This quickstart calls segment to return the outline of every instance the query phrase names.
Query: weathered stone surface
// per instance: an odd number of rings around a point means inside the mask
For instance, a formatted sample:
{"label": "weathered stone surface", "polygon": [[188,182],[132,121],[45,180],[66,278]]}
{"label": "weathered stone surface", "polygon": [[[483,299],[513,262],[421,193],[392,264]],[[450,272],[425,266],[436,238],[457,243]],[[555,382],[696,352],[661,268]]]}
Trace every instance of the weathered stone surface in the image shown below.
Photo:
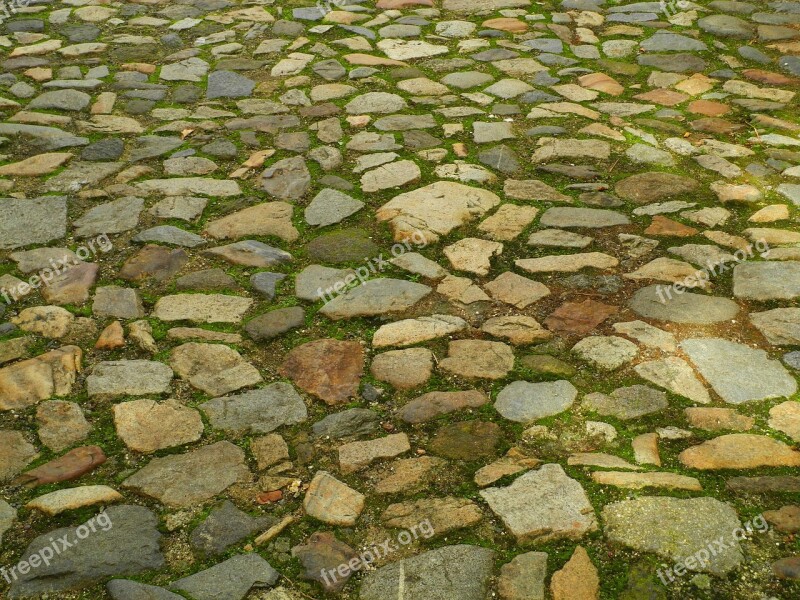
{"label": "weathered stone surface", "polygon": [[495,402],[495,409],[505,418],[516,422],[527,423],[546,417],[555,415],[565,411],[573,404],[577,396],[578,391],[569,381],[563,381],[533,383],[522,381],[513,382],[500,391]]}
{"label": "weathered stone surface", "polygon": [[175,507],[187,507],[214,497],[236,482],[248,480],[251,474],[246,466],[244,453],[241,449],[227,441],[222,441],[182,454],[153,459],[143,468],[122,482],[124,487],[158,500],[168,506]]}
{"label": "weathered stone surface", "polygon": [[[150,510],[139,506],[124,505],[110,508],[94,517],[95,533],[74,546],[71,551],[58,554],[50,563],[31,570],[13,582],[9,594],[9,598],[21,598],[35,596],[44,593],[60,593],[87,587],[98,581],[114,576],[131,576],[163,567],[164,558],[159,547],[161,536],[157,528],[158,519]],[[66,527],[42,535],[33,540],[23,553],[22,558],[28,559],[52,543],[52,539],[67,535],[69,540],[77,539],[77,527]]]}
{"label": "weathered stone surface", "polygon": [[290,378],[302,389],[316,396],[332,406],[346,401],[357,393],[363,371],[364,361],[363,350],[358,342],[341,341],[330,339],[323,339],[298,346],[287,354],[280,369],[282,375]]}
{"label": "weathered stone surface", "polygon": [[559,464],[544,464],[537,470],[526,473],[506,488],[489,488],[479,492],[520,544],[538,541],[544,541],[562,538],[579,539],[586,533],[597,529],[597,522],[594,511],[584,490],[578,482],[568,477]]}
{"label": "weathered stone surface", "polygon": [[689,467],[702,470],[725,469],[745,469],[766,466],[800,466],[800,452],[793,450],[788,446],[770,437],[741,433],[720,436],[685,450],[679,455],[680,462]]}
{"label": "weathered stone surface", "polygon": [[320,310],[320,313],[334,320],[365,316],[374,316],[402,312],[411,308],[431,292],[431,288],[425,285],[409,281],[387,278],[371,279],[327,302]]}
{"label": "weathered stone surface", "polygon": [[170,385],[173,375],[172,369],[161,362],[141,360],[123,360],[98,363],[86,379],[88,396],[108,396],[160,394],[169,391]]}
{"label": "weathered stone surface", "polygon": [[503,343],[474,340],[460,340],[450,342],[448,350],[448,356],[439,362],[439,369],[467,378],[501,379],[514,368],[514,355],[510,347]]}
{"label": "weathered stone surface", "polygon": [[31,462],[38,456],[36,449],[32,444],[28,442],[22,432],[9,430],[0,430],[0,447],[3,451],[0,455],[0,480],[5,480],[10,479],[18,474]]}
{"label": "weathered stone surface", "polygon": [[66,233],[67,215],[67,196],[48,196],[38,198],[26,199],[4,198],[0,200],[0,211],[4,215],[0,225],[0,249],[10,249],[22,247],[34,244],[43,244],[64,237]]}
{"label": "weathered stone surface", "polygon": [[370,465],[374,461],[381,458],[392,458],[410,450],[410,442],[405,432],[367,441],[361,441],[344,444],[338,448],[339,463],[342,474],[348,474]]}
{"label": "weathered stone surface", "polygon": [[253,303],[252,299],[242,297],[217,294],[179,294],[160,298],[156,303],[153,312],[154,317],[164,321],[179,321],[184,320],[203,323],[238,323]]}
{"label": "weathered stone surface", "polygon": [[309,486],[303,501],[303,507],[308,515],[328,524],[347,527],[354,525],[364,507],[365,497],[325,471],[317,471]]}
{"label": "weathered stone surface", "polygon": [[405,346],[434,339],[464,330],[468,324],[461,318],[456,316],[435,314],[414,319],[401,320],[381,326],[375,333],[372,340],[372,345],[376,348],[392,346]]}
{"label": "weathered stone surface", "polygon": [[51,351],[32,359],[21,361],[0,369],[0,410],[21,409],[54,396],[65,396],[70,394],[81,367],[82,351],[77,346],[65,346],[59,349]]}
{"label": "weathered stone surface", "polygon": [[773,300],[792,300],[800,297],[800,263],[790,262],[768,262],[747,262],[739,264],[734,267],[734,296],[748,300],[766,301]]}
{"label": "weathered stone surface", "polygon": [[269,563],[256,553],[250,553],[235,556],[208,569],[199,572],[174,582],[170,587],[175,590],[181,591],[198,600],[220,600],[225,599],[242,600],[253,587],[270,587],[278,580],[279,574]]}
{"label": "weathered stone surface", "polygon": [[672,293],[671,297],[667,295],[669,288],[655,285],[643,288],[636,292],[630,301],[629,306],[639,315],[645,318],[682,324],[707,325],[729,321],[735,318],[739,312],[739,307],[734,301],[724,298],[713,296],[708,296],[686,292],[681,294]]}
{"label": "weathered stone surface", "polygon": [[206,519],[192,531],[189,537],[191,547],[208,555],[221,554],[229,548],[244,539],[274,524],[275,520],[270,516],[253,517],[237,508],[232,502],[226,501],[214,508]]}
{"label": "weathered stone surface", "polygon": [[502,435],[500,427],[496,423],[480,421],[467,421],[446,425],[439,430],[431,441],[429,447],[432,453],[448,458],[458,460],[474,460],[494,456]]}
{"label": "weathered stone surface", "polygon": [[113,407],[114,421],[117,434],[129,449],[146,454],[152,453],[158,450],[187,444],[199,440],[205,430],[199,414],[196,410],[184,406],[173,400],[161,403],[145,399],[118,403]]}
{"label": "weathered stone surface", "polygon": [[419,523],[426,521],[433,533],[428,536],[439,535],[452,531],[475,525],[481,521],[483,516],[479,506],[468,499],[451,497],[444,498],[431,498],[389,505],[383,512],[380,517],[383,524],[388,527],[410,530]]}
{"label": "weathered stone surface", "polygon": [[80,487],[58,490],[38,497],[26,504],[26,508],[38,510],[50,516],[54,516],[68,510],[73,510],[97,504],[107,504],[121,501],[124,497],[112,488],[102,485],[92,485]]}
{"label": "weathered stone surface", "polygon": [[674,561],[682,561],[707,545],[710,540],[717,540],[722,537],[729,542],[701,566],[697,560],[693,570],[709,572],[716,575],[722,575],[736,568],[745,559],[738,541],[732,538],[732,532],[742,526],[735,510],[728,505],[710,497],[683,499],[667,497],[643,497],[605,505],[601,515],[607,539],[613,543],[619,543],[639,551],[656,553],[660,557]]}
{"label": "weathered stone surface", "polygon": [[305,421],[307,417],[307,409],[302,399],[290,384],[279,382],[265,387],[252,390],[231,396],[215,398],[200,405],[200,409],[205,413],[213,427],[232,433],[268,433],[283,425],[290,425]]}
{"label": "weathered stone surface", "polygon": [[735,404],[771,398],[791,397],[797,390],[797,381],[779,361],[768,359],[766,352],[720,338],[685,339],[680,345],[705,379],[726,402]]}
{"label": "weathered stone surface", "polygon": [[193,386],[210,395],[221,395],[262,382],[262,376],[254,366],[246,361],[236,350],[220,344],[207,344],[190,342],[172,349],[169,364],[178,376],[186,380]]}
{"label": "weathered stone surface", "polygon": [[[398,584],[403,585],[406,593],[411,597],[435,600],[446,600],[459,597],[464,600],[480,600],[486,597],[490,578],[492,574],[495,552],[490,549],[467,545],[452,545],[432,550],[411,558],[394,562],[371,573],[365,578],[360,591],[360,600],[383,600],[396,594]],[[406,576],[413,572],[414,578]]]}
{"label": "weathered stone surface", "polygon": [[553,574],[550,586],[552,596],[554,600],[598,600],[600,593],[600,581],[597,570],[583,546],[578,546],[569,560],[562,569]]}
{"label": "weathered stone surface", "polygon": [[444,414],[448,414],[466,408],[477,408],[487,403],[488,399],[486,395],[476,390],[470,390],[461,392],[429,392],[405,404],[398,412],[398,417],[407,423],[421,423],[432,419]]}
{"label": "weathered stone surface", "polygon": [[491,192],[453,182],[441,181],[397,196],[377,210],[376,216],[379,221],[389,221],[397,241],[408,240],[418,242],[434,242],[454,229],[482,215],[500,203],[500,198]]}

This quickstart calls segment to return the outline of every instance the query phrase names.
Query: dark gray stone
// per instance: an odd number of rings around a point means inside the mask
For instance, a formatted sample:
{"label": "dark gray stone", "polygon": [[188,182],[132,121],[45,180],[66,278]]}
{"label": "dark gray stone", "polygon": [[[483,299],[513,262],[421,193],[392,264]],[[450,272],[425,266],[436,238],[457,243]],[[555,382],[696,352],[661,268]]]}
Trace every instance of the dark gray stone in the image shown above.
{"label": "dark gray stone", "polygon": [[107,585],[106,588],[113,600],[185,600],[183,597],[162,588],[141,583],[135,581],[118,579],[110,581]]}
{"label": "dark gray stone", "polygon": [[[23,553],[22,560],[26,560],[43,549],[52,545],[52,539],[66,537],[74,545],[66,551],[56,555],[48,565],[43,565],[16,579],[9,590],[9,598],[20,598],[34,596],[44,593],[56,593],[84,588],[104,578],[119,575],[134,575],[163,566],[164,560],[159,544],[161,536],[157,528],[158,518],[149,510],[141,506],[123,505],[108,508],[105,512],[93,517],[96,531],[92,532],[89,526],[67,527],[43,534],[35,539]],[[89,529],[88,537],[82,533]]]}
{"label": "dark gray stone", "polygon": [[248,97],[251,95],[255,85],[254,81],[235,72],[222,70],[213,72],[208,76],[208,81],[206,95],[207,99],[224,98],[233,98]]}
{"label": "dark gray stone", "polygon": [[177,581],[170,586],[172,589],[187,593],[196,600],[241,600],[254,586],[263,587],[271,587],[278,579],[279,573],[268,564],[260,555],[252,553],[235,556],[223,562],[203,571]]}
{"label": "dark gray stone", "polygon": [[253,517],[240,510],[231,501],[226,501],[214,508],[205,521],[193,530],[189,537],[189,542],[193,549],[210,555],[221,554],[234,545],[256,533],[267,529],[275,523],[276,519],[270,516]]}
{"label": "dark gray stone", "polygon": [[300,307],[295,306],[273,310],[259,316],[253,319],[245,325],[245,330],[252,339],[256,341],[266,341],[279,336],[293,329],[301,327],[305,325],[305,315],[304,310]]}

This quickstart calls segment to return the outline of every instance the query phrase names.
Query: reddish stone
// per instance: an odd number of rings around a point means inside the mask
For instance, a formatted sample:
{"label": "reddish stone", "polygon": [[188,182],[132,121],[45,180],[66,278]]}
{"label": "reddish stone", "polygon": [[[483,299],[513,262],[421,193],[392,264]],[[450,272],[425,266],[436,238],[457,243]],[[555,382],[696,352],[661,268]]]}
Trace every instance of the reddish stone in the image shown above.
{"label": "reddish stone", "polygon": [[331,339],[320,339],[297,347],[288,353],[279,370],[280,374],[291,379],[303,390],[320,398],[328,404],[333,405],[345,402],[357,393],[364,366],[364,353],[360,343],[353,341],[342,341]]}
{"label": "reddish stone", "polygon": [[283,496],[282,490],[275,490],[273,491],[265,492],[258,495],[256,499],[259,504],[267,504],[277,502],[281,500]]}
{"label": "reddish stone", "polygon": [[31,487],[52,483],[74,480],[87,473],[106,462],[106,457],[102,449],[96,446],[87,446],[74,449],[62,456],[23,474],[13,482],[17,485],[24,485]]}
{"label": "reddish stone", "polygon": [[563,333],[587,334],[612,315],[616,314],[619,309],[615,306],[609,305],[590,299],[580,302],[570,302],[563,304],[552,313],[544,322],[550,330]]}
{"label": "reddish stone", "polygon": [[690,237],[696,235],[699,231],[694,228],[686,226],[678,222],[661,215],[653,216],[651,224],[644,232],[647,235],[653,235],[671,237]]}
{"label": "reddish stone", "polygon": [[109,350],[126,346],[125,343],[123,329],[119,321],[114,321],[103,330],[95,345],[95,349]]}
{"label": "reddish stone", "polygon": [[695,114],[699,114],[710,117],[717,117],[730,112],[731,107],[722,103],[705,100],[695,100],[687,106],[688,111]]}
{"label": "reddish stone", "polygon": [[792,85],[798,83],[798,79],[786,76],[782,74],[758,69],[747,69],[742,71],[742,74],[748,79],[771,85]]}

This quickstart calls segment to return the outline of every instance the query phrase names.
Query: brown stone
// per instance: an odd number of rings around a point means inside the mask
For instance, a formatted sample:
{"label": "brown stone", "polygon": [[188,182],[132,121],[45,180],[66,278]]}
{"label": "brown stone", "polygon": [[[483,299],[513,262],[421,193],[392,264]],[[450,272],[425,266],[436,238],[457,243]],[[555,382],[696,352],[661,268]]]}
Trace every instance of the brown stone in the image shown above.
{"label": "brown stone", "polygon": [[414,424],[428,421],[444,414],[448,414],[466,408],[476,408],[486,404],[489,400],[485,394],[477,390],[448,392],[436,391],[427,393],[412,400],[405,405],[398,411],[397,416],[405,422]]}
{"label": "brown stone", "polygon": [[145,279],[152,278],[158,281],[163,281],[177,274],[188,261],[188,254],[182,249],[170,249],[162,246],[152,245],[147,245],[126,261],[119,273],[119,277],[128,281],[140,281]]}
{"label": "brown stone", "polygon": [[679,460],[687,467],[703,470],[724,469],[747,469],[761,467],[794,466],[800,466],[800,452],[793,450],[788,446],[779,441],[765,436],[739,433],[721,436],[689,448],[680,453]]}
{"label": "brown stone", "polygon": [[687,226],[661,215],[656,215],[653,218],[649,227],[644,231],[645,235],[651,235],[673,237],[691,237],[698,233],[697,229]]}
{"label": "brown stone", "polygon": [[709,117],[719,117],[731,111],[731,107],[723,103],[706,100],[696,100],[687,105],[687,110],[692,113],[703,115]]}
{"label": "brown stone", "polygon": [[370,369],[373,376],[380,381],[387,382],[397,389],[403,390],[415,388],[425,384],[431,376],[433,367],[433,356],[430,350],[423,348],[409,348],[409,349],[389,351],[376,355]]}
{"label": "brown stone", "polygon": [[544,322],[548,329],[556,332],[570,334],[587,334],[611,316],[617,313],[618,307],[588,299],[580,303],[574,302],[565,303],[558,307]]}
{"label": "brown stone", "polygon": [[741,72],[746,78],[771,85],[798,85],[798,79],[786,76],[782,74],[763,70],[761,69],[745,69]]}
{"label": "brown stone", "polygon": [[475,420],[464,422],[453,423],[440,428],[429,444],[430,452],[451,459],[468,461],[495,456],[502,434],[500,427],[494,423]]}
{"label": "brown stone", "polygon": [[781,559],[772,564],[772,570],[776,577],[789,580],[800,581],[800,556],[794,556]]}
{"label": "brown stone", "polygon": [[95,344],[95,349],[105,350],[109,350],[126,346],[125,345],[125,341],[123,328],[119,321],[114,321],[105,328],[101,333],[99,338]]}
{"label": "brown stone", "polygon": [[690,127],[697,132],[715,134],[730,135],[744,128],[744,125],[738,124],[724,119],[712,117],[697,119],[689,123]]}
{"label": "brown stone", "polygon": [[525,33],[528,29],[528,25],[524,22],[514,18],[505,17],[486,20],[483,22],[482,26],[487,28],[519,34]]}
{"label": "brown stone", "polygon": [[99,267],[96,263],[82,263],[71,267],[63,273],[54,278],[48,285],[42,288],[42,296],[48,303],[58,305],[74,304],[79,305],[87,301],[89,297],[89,291],[96,281]]}
{"label": "brown stone", "polygon": [[303,390],[318,397],[330,405],[343,403],[357,394],[364,366],[364,353],[360,343],[353,341],[342,341],[331,339],[321,339],[296,347],[287,354],[279,370],[280,374],[291,379]]}
{"label": "brown stone", "polygon": [[281,435],[272,433],[252,440],[250,446],[251,452],[255,458],[259,470],[263,470],[279,462],[289,459],[289,449],[285,441]]}
{"label": "brown stone", "polygon": [[320,470],[315,475],[308,487],[303,503],[303,507],[308,515],[328,524],[347,527],[353,526],[364,507],[366,497],[335,478],[328,472]]}
{"label": "brown stone", "polygon": [[39,424],[38,435],[43,444],[55,452],[59,452],[86,438],[91,430],[91,426],[87,421],[80,406],[76,403],[56,400],[42,402],[37,408],[36,418]]}
{"label": "brown stone", "polygon": [[348,474],[370,465],[374,461],[383,458],[392,458],[410,450],[410,444],[408,436],[404,433],[399,433],[371,440],[346,443],[338,448],[340,469],[343,474]]}
{"label": "brown stone", "polygon": [[794,505],[786,505],[777,510],[767,511],[763,511],[763,517],[779,531],[786,533],[800,533],[800,506]]}
{"label": "brown stone", "polygon": [[15,363],[0,370],[0,410],[21,409],[54,396],[64,396],[70,393],[80,367],[82,352],[77,346],[65,346],[59,349],[51,351],[34,358]]}
{"label": "brown stone", "polygon": [[612,78],[606,74],[597,72],[599,73],[592,73],[580,76],[578,79],[579,84],[583,87],[605,93],[614,96],[618,96],[625,92],[625,88]]}
{"label": "brown stone", "polygon": [[503,379],[514,367],[514,354],[510,347],[503,343],[478,340],[456,340],[449,343],[448,356],[439,362],[439,368],[444,371],[467,378]]}
{"label": "brown stone", "polygon": [[[349,546],[339,540],[331,532],[314,532],[304,544],[292,547],[292,556],[299,559],[305,570],[305,578],[320,583],[326,592],[335,593],[341,591],[354,572],[349,570],[345,576],[341,576],[336,570],[340,565],[346,565],[352,560],[357,558],[358,554]],[[334,576],[323,577],[323,572],[334,571]]]}
{"label": "brown stone", "polygon": [[445,533],[478,524],[482,519],[482,511],[473,501],[463,498],[447,497],[449,498],[426,498],[415,501],[392,504],[387,507],[381,515],[381,520],[386,527],[410,530],[422,521],[428,521],[436,535],[441,535]]}
{"label": "brown stone", "polygon": [[749,431],[755,424],[755,418],[738,413],[735,409],[725,408],[695,407],[685,409],[687,420],[691,426],[711,431],[731,430],[736,431]]}
{"label": "brown stone", "polygon": [[585,549],[578,545],[570,559],[562,569],[553,574],[551,581],[551,593],[554,600],[598,600],[600,582],[597,571]]}
{"label": "brown stone", "polygon": [[25,485],[29,487],[74,480],[91,471],[106,462],[106,457],[102,449],[96,446],[85,446],[74,449],[62,456],[23,474],[13,482],[18,485]]}
{"label": "brown stone", "polygon": [[637,204],[648,204],[676,196],[691,195],[699,189],[699,183],[694,179],[674,174],[659,172],[648,172],[630,176],[617,183],[615,190],[618,196],[624,199],[629,200]]}
{"label": "brown stone", "polygon": [[666,106],[674,106],[683,102],[689,98],[687,95],[667,89],[655,89],[650,91],[640,94],[634,96],[634,98],[640,100]]}
{"label": "brown stone", "polygon": [[375,486],[375,493],[380,494],[413,494],[426,489],[438,473],[448,465],[447,461],[436,457],[422,456],[417,458],[401,459],[389,464],[386,469],[389,474],[380,479]]}

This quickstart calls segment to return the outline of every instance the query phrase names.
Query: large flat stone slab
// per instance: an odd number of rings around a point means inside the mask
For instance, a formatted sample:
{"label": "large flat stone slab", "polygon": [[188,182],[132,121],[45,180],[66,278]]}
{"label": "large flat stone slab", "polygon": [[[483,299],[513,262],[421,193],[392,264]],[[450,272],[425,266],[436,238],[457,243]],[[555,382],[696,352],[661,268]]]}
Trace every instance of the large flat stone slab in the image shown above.
{"label": "large flat stone slab", "polygon": [[350,318],[375,316],[401,312],[409,309],[429,294],[433,290],[425,285],[408,281],[389,278],[381,278],[367,281],[328,302],[320,309],[320,313],[334,320]]}
{"label": "large flat stone slab", "polygon": [[255,433],[268,433],[283,425],[299,423],[307,419],[307,409],[302,399],[289,383],[279,382],[265,387],[230,396],[215,398],[200,405],[200,409],[206,414],[212,426],[229,432],[238,433],[250,432]]}
{"label": "large flat stone slab", "polygon": [[359,600],[385,600],[398,597],[398,589],[404,598],[417,598],[429,600],[482,600],[487,597],[489,580],[493,572],[495,552],[487,548],[468,545],[453,545],[432,550],[410,558],[394,562],[368,574],[365,578],[360,591]]}
{"label": "large flat stone slab", "polygon": [[735,297],[750,300],[764,301],[775,300],[791,300],[800,298],[800,262],[787,261],[785,262],[746,262],[739,264],[734,268],[733,279],[733,291]]}
{"label": "large flat stone slab", "polygon": [[518,543],[541,542],[563,538],[576,540],[597,529],[597,522],[593,508],[581,484],[568,476],[559,464],[547,464],[518,478],[510,486],[503,488],[488,488],[480,492],[494,513],[498,515],[508,529],[517,539]]}
{"label": "large flat stone slab", "polygon": [[739,311],[739,306],[732,300],[725,298],[697,294],[686,292],[682,294],[672,293],[671,297],[666,294],[667,286],[652,285],[638,290],[629,303],[630,308],[640,316],[645,318],[682,324],[701,325],[709,325],[734,319]]}
{"label": "large flat stone slab", "polygon": [[697,338],[686,340],[680,344],[681,349],[685,352],[703,377],[726,402],[735,404],[772,398],[791,397],[799,388],[796,380],[779,361],[769,359],[765,351],[719,338]]}
{"label": "large flat stone slab", "polygon": [[25,199],[7,198],[0,198],[0,249],[11,249],[36,244],[44,244],[56,239],[62,238],[66,235],[67,215],[67,196],[47,196],[45,197]]}
{"label": "large flat stone slab", "polygon": [[709,497],[683,499],[668,497],[642,497],[614,503],[605,506],[601,514],[604,525],[604,532],[609,542],[621,544],[642,552],[651,552],[671,561],[683,563],[685,559],[702,549],[707,549],[712,540],[726,539],[726,548],[713,547],[718,551],[710,556],[705,564],[697,564],[694,570],[708,572],[720,576],[738,567],[745,560],[739,542],[733,536],[733,532],[742,526],[736,512],[730,505]]}
{"label": "large flat stone slab", "polygon": [[155,499],[171,507],[188,507],[212,498],[237,482],[249,479],[250,473],[246,465],[244,452],[238,447],[226,440],[182,454],[156,458],[123,482],[124,487]]}

